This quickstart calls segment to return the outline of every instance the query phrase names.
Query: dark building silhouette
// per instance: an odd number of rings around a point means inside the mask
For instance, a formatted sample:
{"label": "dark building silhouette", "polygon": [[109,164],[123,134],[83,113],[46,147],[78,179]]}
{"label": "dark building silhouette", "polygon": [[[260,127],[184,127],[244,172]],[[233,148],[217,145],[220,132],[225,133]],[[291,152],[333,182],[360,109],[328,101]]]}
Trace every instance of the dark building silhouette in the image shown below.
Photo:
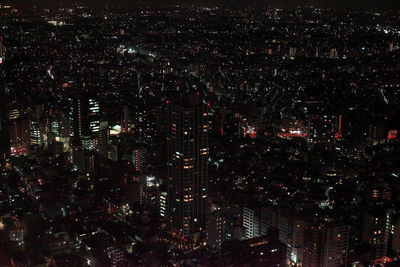
{"label": "dark building silhouette", "polygon": [[169,190],[168,194],[169,200],[169,215],[172,220],[174,228],[180,233],[186,236],[204,232],[207,212],[207,188],[208,170],[207,163],[209,151],[208,140],[208,122],[207,105],[202,104],[198,95],[188,96],[181,95],[167,104],[169,113],[167,142],[168,146],[168,178]]}

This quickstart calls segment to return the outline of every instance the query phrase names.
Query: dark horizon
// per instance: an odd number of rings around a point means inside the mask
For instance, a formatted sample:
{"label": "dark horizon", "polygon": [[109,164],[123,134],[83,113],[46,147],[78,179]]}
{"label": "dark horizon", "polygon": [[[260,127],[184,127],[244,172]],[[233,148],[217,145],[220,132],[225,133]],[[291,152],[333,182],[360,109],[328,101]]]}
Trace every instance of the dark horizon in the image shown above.
{"label": "dark horizon", "polygon": [[334,0],[330,1],[324,0],[302,0],[298,1],[294,0],[251,0],[247,1],[237,0],[221,0],[213,1],[209,0],[197,1],[189,0],[185,1],[179,0],[171,0],[167,1],[163,0],[139,1],[135,0],[122,0],[118,1],[102,0],[98,1],[94,0],[86,0],[76,1],[72,0],[52,1],[51,0],[37,1],[18,0],[16,1],[6,1],[3,3],[18,7],[29,7],[33,6],[50,7],[58,7],[61,1],[64,7],[68,7],[76,5],[85,5],[93,7],[112,6],[152,7],[167,6],[173,6],[177,5],[184,6],[202,6],[200,5],[209,6],[236,8],[251,7],[267,7],[290,8],[310,6],[322,8],[349,9],[382,9],[400,8],[400,1],[388,0],[356,0],[352,1],[342,0]]}

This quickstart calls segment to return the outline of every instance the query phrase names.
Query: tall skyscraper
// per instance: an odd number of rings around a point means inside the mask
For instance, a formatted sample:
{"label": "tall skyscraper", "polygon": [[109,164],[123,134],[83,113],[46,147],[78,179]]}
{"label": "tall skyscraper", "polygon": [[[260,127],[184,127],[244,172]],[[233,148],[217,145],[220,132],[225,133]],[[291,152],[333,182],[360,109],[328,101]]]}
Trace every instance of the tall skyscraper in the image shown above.
{"label": "tall skyscraper", "polygon": [[31,120],[29,123],[30,129],[30,137],[31,139],[30,144],[33,146],[39,146],[43,145],[43,124],[39,121],[35,121]]}
{"label": "tall skyscraper", "polygon": [[89,103],[88,107],[89,111],[88,115],[89,123],[89,127],[91,134],[98,133],[100,130],[100,108],[98,100],[94,98],[89,98]]}
{"label": "tall skyscraper", "polygon": [[144,160],[145,148],[141,147],[136,147],[132,152],[132,163],[134,164],[135,170],[139,172],[143,172],[143,166]]}
{"label": "tall skyscraper", "polygon": [[0,39],[0,64],[2,64],[4,62],[5,58],[5,48],[3,44],[3,40],[1,36]]}
{"label": "tall skyscraper", "polygon": [[10,126],[9,125],[10,145],[11,155],[19,156],[20,155],[27,155],[29,152],[30,141],[31,141],[29,120],[28,119],[18,118],[20,119],[13,120]]}
{"label": "tall skyscraper", "polygon": [[304,232],[304,246],[302,267],[332,267],[347,266],[348,249],[350,233],[350,226],[344,224],[336,223],[336,224],[332,222],[325,225],[313,226],[307,228]]}
{"label": "tall skyscraper", "polygon": [[0,111],[0,160],[8,158],[8,157],[10,153],[10,140],[9,135],[6,128],[5,128],[3,123],[2,116],[3,115]]}
{"label": "tall skyscraper", "polygon": [[389,239],[391,228],[391,220],[392,210],[386,210],[383,208],[372,208],[364,213],[363,228],[363,240],[364,244],[368,244],[371,248],[371,252],[372,260],[378,261],[385,258],[387,254]]}
{"label": "tall skyscraper", "polygon": [[396,216],[393,220],[393,224],[392,228],[393,230],[392,243],[392,249],[395,255],[398,256],[400,255],[400,217]]}
{"label": "tall skyscraper", "polygon": [[167,151],[168,155],[168,211],[174,227],[176,231],[186,236],[190,236],[196,239],[205,230],[207,210],[207,190],[208,170],[207,163],[209,155],[208,136],[209,125],[208,120],[207,105],[202,104],[198,95],[181,95],[172,101],[167,101],[169,114],[168,119]]}
{"label": "tall skyscraper", "polygon": [[270,229],[278,227],[278,217],[279,213],[278,210],[273,207],[261,206],[254,205],[252,206],[244,207],[243,212],[243,226],[245,230],[245,234],[244,238],[247,239],[254,238],[260,236],[266,235]]}
{"label": "tall skyscraper", "polygon": [[307,222],[305,217],[301,214],[296,214],[295,211],[283,211],[278,214],[277,224],[279,231],[279,239],[288,246],[287,257],[291,262],[296,264],[302,261],[302,256],[304,236],[304,232],[305,226]]}
{"label": "tall skyscraper", "polygon": [[257,208],[254,208],[244,207],[243,212],[243,226],[245,229],[245,239],[250,239],[261,236],[260,229],[260,216]]}
{"label": "tall skyscraper", "polygon": [[73,127],[74,136],[77,137],[89,136],[100,131],[100,117],[99,110],[100,112],[99,103],[96,99],[84,96],[86,97],[78,97],[74,99],[73,106]]}
{"label": "tall skyscraper", "polygon": [[128,106],[124,106],[123,108],[123,112],[122,127],[122,132],[129,132],[130,128],[130,123],[129,108]]}

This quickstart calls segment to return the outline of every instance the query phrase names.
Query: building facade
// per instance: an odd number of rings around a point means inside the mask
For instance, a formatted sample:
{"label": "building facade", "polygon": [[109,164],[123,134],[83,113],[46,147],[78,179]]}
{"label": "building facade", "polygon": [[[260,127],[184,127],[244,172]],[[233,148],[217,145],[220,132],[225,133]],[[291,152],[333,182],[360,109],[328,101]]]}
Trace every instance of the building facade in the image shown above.
{"label": "building facade", "polygon": [[179,233],[185,236],[192,236],[200,233],[204,233],[206,221],[207,207],[207,189],[208,169],[207,164],[209,156],[208,135],[208,120],[207,105],[202,105],[198,96],[180,96],[175,100],[168,103],[168,133],[167,137],[168,169],[168,214],[171,219],[174,229]]}

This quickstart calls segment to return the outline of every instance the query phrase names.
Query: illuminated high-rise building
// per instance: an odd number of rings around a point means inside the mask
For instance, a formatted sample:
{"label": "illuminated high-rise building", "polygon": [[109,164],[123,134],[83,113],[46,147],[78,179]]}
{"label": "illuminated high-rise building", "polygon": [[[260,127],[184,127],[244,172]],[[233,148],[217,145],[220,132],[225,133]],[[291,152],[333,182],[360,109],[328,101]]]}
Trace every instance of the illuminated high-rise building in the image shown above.
{"label": "illuminated high-rise building", "polygon": [[84,96],[86,97],[78,97],[74,99],[73,106],[73,128],[75,137],[90,136],[100,131],[100,110],[99,103],[96,99]]}
{"label": "illuminated high-rise building", "polygon": [[297,264],[302,261],[302,255],[304,235],[304,231],[307,221],[304,216],[291,212],[287,211],[283,211],[279,213],[277,220],[277,226],[279,230],[279,239],[288,246],[287,257],[292,263]]}
{"label": "illuminated high-rise building", "polygon": [[249,207],[244,207],[243,212],[243,225],[245,232],[244,238],[249,239],[268,234],[269,229],[277,228],[278,224],[278,217],[279,213],[276,209],[272,207],[262,206],[259,207],[255,206],[247,206]]}
{"label": "illuminated high-rise building", "polygon": [[363,235],[362,239],[364,244],[368,244],[371,248],[371,252],[372,260],[377,261],[381,260],[386,258],[387,254],[389,239],[391,228],[391,217],[392,213],[391,210],[376,208],[364,213],[363,228]]}
{"label": "illuminated high-rise building", "polygon": [[350,226],[338,223],[327,223],[326,225],[322,224],[321,225],[308,227],[304,232],[304,246],[302,267],[332,267],[347,266],[348,249],[350,232]]}
{"label": "illuminated high-rise building", "polygon": [[258,209],[253,209],[246,207],[244,207],[243,212],[243,226],[245,229],[245,239],[251,239],[257,237],[261,235],[260,230],[260,217],[258,213]]}
{"label": "illuminated high-rise building", "polygon": [[10,110],[9,111],[8,119],[10,120],[13,120],[19,118],[20,116],[20,111],[16,108],[14,108]]}
{"label": "illuminated high-rise building", "polygon": [[30,139],[31,137],[30,144],[33,146],[39,146],[43,145],[43,126],[41,122],[39,121],[32,121],[31,119],[30,124]]}
{"label": "illuminated high-rise building", "polygon": [[97,152],[98,150],[99,154],[107,158],[109,142],[110,132],[108,126],[108,121],[101,121],[100,124],[100,131],[98,137],[98,147]]}
{"label": "illuminated high-rise building", "polygon": [[139,139],[139,141],[145,144],[150,144],[154,142],[155,137],[157,134],[157,126],[156,124],[157,120],[154,115],[154,114],[158,113],[154,110],[150,111],[146,110],[142,109],[144,110],[139,110],[135,112],[133,117],[134,117],[132,121],[134,126],[134,130],[136,133]]}
{"label": "illuminated high-rise building", "polygon": [[393,234],[392,239],[392,249],[395,255],[398,256],[400,255],[400,217],[396,216],[393,220],[392,230]]}
{"label": "illuminated high-rise building", "polygon": [[83,149],[81,140],[77,138],[74,138],[71,143],[71,146],[72,162],[75,168],[82,171],[85,169],[85,158],[84,160],[85,153],[84,149]]}
{"label": "illuminated high-rise building", "polygon": [[161,191],[159,197],[159,206],[160,216],[164,218],[166,215],[167,198],[167,192],[165,191]]}
{"label": "illuminated high-rise building", "polygon": [[2,116],[3,115],[0,111],[0,159],[7,159],[10,153],[10,140],[9,135],[6,128],[5,128],[3,123]]}
{"label": "illuminated high-rise building", "polygon": [[[341,118],[338,118],[338,116],[329,114],[325,115],[315,113],[315,114],[307,114],[308,124],[307,135],[307,139],[310,143],[323,142],[331,142],[337,138],[341,137],[342,125]],[[339,125],[340,127],[340,136],[339,134]],[[339,124],[337,123],[339,120]]]}
{"label": "illuminated high-rise building", "polygon": [[207,163],[209,156],[208,135],[209,125],[208,120],[207,105],[202,104],[198,95],[181,95],[172,101],[167,101],[169,114],[167,142],[168,148],[168,214],[176,231],[185,236],[198,237],[205,229],[207,209],[207,188],[208,170]]}
{"label": "illuminated high-rise building", "polygon": [[29,152],[29,148],[31,140],[29,119],[25,119],[19,118],[20,119],[13,120],[11,125],[9,126],[10,144],[11,155],[17,155],[15,156],[23,155],[27,155]]}
{"label": "illuminated high-rise building", "polygon": [[73,134],[75,138],[80,137],[86,132],[88,133],[89,131],[87,127],[84,126],[87,125],[83,122],[86,120],[87,116],[86,110],[84,103],[86,101],[81,101],[83,100],[79,98],[75,98],[73,102]]}
{"label": "illuminated high-rise building", "polygon": [[130,122],[129,113],[129,108],[128,106],[124,106],[123,109],[123,113],[122,128],[122,132],[129,132],[130,124],[129,126]]}
{"label": "illuminated high-rise building", "polygon": [[88,115],[89,123],[89,127],[90,131],[92,134],[97,133],[100,131],[100,108],[99,103],[96,99],[92,98],[89,98],[89,105],[88,107],[89,111]]}
{"label": "illuminated high-rise building", "polygon": [[132,155],[132,163],[134,164],[135,170],[139,172],[143,171],[144,156],[145,150],[144,148],[137,148],[133,150]]}
{"label": "illuminated high-rise building", "polygon": [[0,39],[0,64],[2,64],[4,62],[5,58],[5,48],[3,44],[3,40],[1,36]]}

